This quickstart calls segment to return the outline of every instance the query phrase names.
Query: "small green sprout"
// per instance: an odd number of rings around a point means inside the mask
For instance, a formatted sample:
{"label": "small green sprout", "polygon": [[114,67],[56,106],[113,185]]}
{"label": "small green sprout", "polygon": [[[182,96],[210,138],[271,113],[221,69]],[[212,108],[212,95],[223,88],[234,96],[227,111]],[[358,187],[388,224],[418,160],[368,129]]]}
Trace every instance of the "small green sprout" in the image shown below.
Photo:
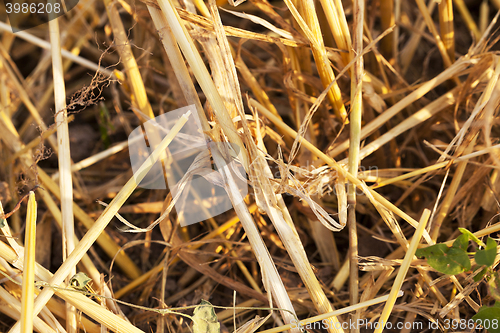
{"label": "small green sprout", "polygon": [[92,282],[92,279],[88,277],[85,273],[81,272],[78,272],[71,278],[69,283],[71,287],[72,287],[77,290],[82,291],[86,291],[93,292],[93,291],[90,285],[90,282]]}
{"label": "small green sprout", "polygon": [[[469,231],[460,227],[459,229],[462,234],[456,239],[451,247],[441,243],[417,250],[416,256],[426,258],[429,265],[437,271],[444,274],[451,275],[456,275],[471,270],[470,254],[474,254],[474,259],[477,265],[474,270],[477,271],[483,267],[481,271],[474,276],[474,281],[477,282],[484,278],[488,283],[489,289],[491,294],[496,301],[495,305],[491,307],[485,306],[481,307],[476,315],[472,317],[476,324],[480,325],[491,333],[500,333],[500,278],[498,273],[493,270],[498,249],[498,244],[493,238],[487,237],[486,244]],[[467,252],[470,239],[483,248],[473,253]]]}

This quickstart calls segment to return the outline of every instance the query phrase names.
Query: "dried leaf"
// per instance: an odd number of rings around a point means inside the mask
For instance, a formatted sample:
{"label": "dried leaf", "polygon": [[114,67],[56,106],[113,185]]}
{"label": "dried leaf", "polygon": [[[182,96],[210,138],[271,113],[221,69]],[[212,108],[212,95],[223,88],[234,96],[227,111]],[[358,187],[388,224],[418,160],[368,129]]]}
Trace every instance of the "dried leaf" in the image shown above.
{"label": "dried leaf", "polygon": [[195,308],[193,317],[192,318],[194,323],[193,326],[193,333],[220,333],[220,323],[219,323],[213,306],[208,301],[202,300],[200,305]]}

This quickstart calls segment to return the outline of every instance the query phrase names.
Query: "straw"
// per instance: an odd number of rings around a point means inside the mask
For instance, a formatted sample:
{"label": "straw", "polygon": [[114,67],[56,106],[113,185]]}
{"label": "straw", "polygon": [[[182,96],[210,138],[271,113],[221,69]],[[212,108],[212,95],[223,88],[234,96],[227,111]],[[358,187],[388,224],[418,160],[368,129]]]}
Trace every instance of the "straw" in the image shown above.
{"label": "straw", "polygon": [[[72,252],[75,246],[74,239],[73,193],[73,184],[71,170],[71,160],[69,132],[67,119],[66,96],[64,77],[64,73],[61,54],[61,45],[58,18],[53,18],[49,23],[50,40],[52,47],[52,60],[55,108],[56,112],[55,119],[57,126],[57,135],[59,171],[61,175],[59,184],[61,195],[62,231],[63,261],[66,260],[68,254]],[[75,308],[68,305],[66,319],[66,325],[68,333],[72,333],[77,331],[76,313]],[[72,276],[76,274],[76,265],[70,269],[69,275]]]}
{"label": "straw", "polygon": [[[262,331],[259,331],[259,333],[276,333],[285,331],[295,326],[305,326],[308,324],[327,319],[333,316],[337,316],[354,311],[380,303],[385,302],[389,299],[391,295],[387,295],[385,296],[381,296],[365,302],[359,303],[355,305],[349,306],[339,310],[332,311],[332,312],[316,316],[306,319],[300,321],[293,324],[283,326],[275,328]],[[403,296],[402,291],[398,291],[397,297]]]}
{"label": "straw", "polygon": [[20,320],[21,324],[21,332],[25,333],[29,333],[33,332],[33,320],[36,315],[34,312],[34,299],[35,255],[36,227],[37,209],[34,192],[29,192],[28,207],[26,222],[25,249],[22,289],[21,312],[21,316]]}
{"label": "straw", "polygon": [[[162,141],[149,157],[116,196],[94,224],[76,246],[74,250],[64,262],[51,279],[48,284],[57,286],[67,277],[71,269],[82,257],[90,247],[94,243],[98,236],[111,220],[133,191],[146,175],[175,136],[187,121],[191,112],[189,111],[179,119]],[[35,301],[33,313],[35,315],[39,313],[42,308],[54,293],[53,289],[45,288],[38,296]],[[18,321],[9,332],[13,333],[18,331],[20,326]]]}
{"label": "straw", "polygon": [[[495,199],[500,194],[498,120],[500,57],[495,53],[500,39],[496,34],[500,1],[429,0],[405,1],[286,0],[280,6],[266,0],[150,0],[135,3],[124,0],[81,0],[75,7],[52,22],[14,33],[8,24],[41,24],[33,15],[14,17],[0,23],[0,212],[0,331],[8,329],[47,332],[138,332],[154,329],[160,333],[187,330],[193,308],[172,309],[179,302],[198,306],[203,298],[211,301],[230,332],[249,333],[271,329],[299,333],[299,320],[308,330],[328,323],[327,333],[360,332],[378,321],[431,321],[440,318],[469,320],[489,298],[481,281],[470,280],[477,271],[451,276],[431,271],[427,260],[410,257],[409,247],[423,226],[418,220],[429,206],[435,209],[421,235],[426,247],[440,241],[450,247],[462,226],[481,238],[500,232]],[[202,169],[193,165],[183,184],[184,197],[174,198],[164,189],[141,189],[131,186],[130,158],[125,138],[145,121],[187,105],[199,116],[200,133],[213,148]],[[30,244],[19,245],[29,231],[24,223],[30,191],[35,192],[43,226],[37,232],[32,312],[22,317],[23,278],[32,274],[25,262]],[[173,211],[177,199],[187,209],[210,210],[192,177],[203,177],[226,191],[228,211],[185,228],[178,225],[184,213]],[[166,173],[180,173],[194,150],[163,161]],[[74,272],[86,273],[96,296],[67,285]],[[236,175],[226,162],[235,156],[227,144],[238,146],[245,175]],[[388,294],[386,303],[356,308],[350,307]],[[113,226],[112,216],[135,230],[131,234]],[[235,188],[240,179],[249,186],[247,196]],[[54,251],[53,241],[62,233],[61,254]],[[403,288],[409,291],[399,305],[394,293]],[[318,323],[306,318],[318,315],[328,317]],[[58,268],[55,276],[39,264]],[[351,327],[361,319],[368,326]],[[144,137],[146,145],[159,138]],[[98,204],[113,201],[105,210]],[[57,229],[46,229],[53,220]],[[152,230],[158,224],[162,233]]]}
{"label": "straw", "polygon": [[378,324],[376,327],[375,333],[381,333],[385,327],[388,319],[393,309],[396,300],[400,292],[403,283],[419,243],[430,215],[430,210],[426,209],[423,213],[413,237],[407,250],[405,256],[390,292],[389,297],[380,316]]}
{"label": "straw", "polygon": [[[362,79],[364,68],[363,57],[360,57],[354,64],[351,74],[351,100],[350,129],[350,146],[348,160],[348,171],[353,177],[357,177],[360,158],[359,156],[361,139],[361,128],[363,108]],[[349,250],[349,297],[350,305],[354,305],[359,302],[358,271],[358,236],[356,223],[356,185],[348,181],[347,201],[348,207]],[[358,0],[353,2],[354,19],[352,52],[351,59],[363,52],[363,33],[365,4],[363,0]],[[355,312],[351,317],[352,322],[358,322],[359,313]],[[351,329],[351,333],[359,333],[359,327]],[[392,49],[392,45],[389,44],[386,50]],[[392,42],[389,35],[384,38]],[[392,16],[392,9],[387,15]],[[382,17],[382,23],[389,23],[384,21]]]}
{"label": "straw", "polygon": [[452,0],[445,0],[438,4],[439,12],[440,31],[440,35],[449,57],[450,61],[454,63],[455,55],[455,40],[454,29],[453,8],[453,4]]}

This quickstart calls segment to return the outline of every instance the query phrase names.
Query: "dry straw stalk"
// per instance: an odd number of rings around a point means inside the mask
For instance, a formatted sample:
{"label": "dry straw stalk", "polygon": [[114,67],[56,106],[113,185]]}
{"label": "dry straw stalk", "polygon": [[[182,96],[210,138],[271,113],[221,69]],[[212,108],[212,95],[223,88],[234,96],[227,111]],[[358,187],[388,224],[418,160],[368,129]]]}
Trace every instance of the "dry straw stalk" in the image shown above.
{"label": "dry straw stalk", "polygon": [[[185,41],[186,45],[190,45],[189,40],[180,27],[174,29],[172,25],[177,26],[174,21],[168,19],[169,16],[164,16],[166,8],[168,13],[171,13],[170,3],[165,3],[161,12],[155,8],[150,6],[149,10],[155,24],[162,37],[163,44],[171,62],[174,66],[178,80],[185,89],[183,90],[187,101],[195,105],[203,128],[205,131],[210,129],[192,82],[182,58],[180,51],[174,41],[174,37]],[[286,322],[290,322],[295,318],[291,315],[294,311],[285,289],[270,256],[256,227],[246,205],[241,202],[241,198],[236,198],[240,194],[235,192],[230,194],[230,198],[233,198],[233,203],[237,203],[235,208],[239,219],[242,223],[254,251],[264,273],[273,283],[269,284],[269,288],[276,301],[276,305],[280,308],[285,309],[292,312],[281,311]],[[199,74],[206,82],[206,87],[211,90],[215,88],[211,79],[206,70],[203,63],[195,63]],[[186,52],[197,54],[188,57],[181,44],[179,43],[188,61],[191,59],[195,62],[198,54],[196,49],[190,49]],[[215,90],[213,95],[208,95],[218,103],[222,103],[219,93]],[[216,160],[220,167],[226,163]],[[227,115],[222,115],[223,119],[227,119]],[[173,20],[177,19],[174,11]],[[228,135],[229,141],[231,142],[231,136]],[[234,126],[231,119],[231,126]],[[224,125],[223,121],[220,125]]]}
{"label": "dry straw stalk", "polygon": [[136,61],[134,56],[124,27],[117,9],[117,3],[110,0],[104,0],[104,2],[112,28],[114,36],[114,40],[121,57],[121,61],[124,65],[127,79],[132,94],[131,96],[133,104],[137,107],[140,113],[136,113],[139,119],[143,119],[145,115],[151,119],[155,117],[147,97],[145,87]]}
{"label": "dry straw stalk", "polygon": [[[325,88],[336,79],[332,69],[327,55],[316,12],[314,2],[311,0],[302,1],[304,18],[300,14],[291,0],[285,0],[285,3],[290,11],[310,42],[313,54],[320,77]],[[343,122],[347,122],[347,113],[341,97],[341,93],[337,83],[335,82],[328,92],[328,97],[333,107],[338,118]]]}
{"label": "dry straw stalk", "polygon": [[[57,127],[58,160],[60,177],[59,184],[61,194],[62,230],[63,260],[67,259],[67,255],[73,251],[75,246],[74,239],[73,190],[73,184],[71,168],[69,129],[68,128],[66,101],[66,92],[64,80],[64,72],[61,54],[61,45],[58,18],[54,18],[49,23],[49,28],[51,45],[54,93],[55,107],[56,113],[55,120]],[[76,312],[74,308],[68,305],[66,319],[66,325],[68,333],[72,333],[77,331],[77,327]],[[76,274],[76,264],[70,271],[69,276]]]}
{"label": "dry straw stalk", "polygon": [[455,56],[455,41],[454,28],[453,11],[453,7],[452,0],[444,0],[439,3],[439,14],[440,30],[441,38],[446,49],[451,62],[454,62]]}
{"label": "dry straw stalk", "polygon": [[22,298],[21,303],[22,307],[21,314],[21,332],[26,333],[31,333],[33,330],[34,307],[35,271],[35,253],[36,231],[37,206],[34,192],[29,192],[28,207],[26,222],[25,250],[24,259],[24,264],[22,288]]}
{"label": "dry straw stalk", "polygon": [[[74,250],[64,262],[50,280],[49,284],[53,286],[59,286],[68,275],[72,267],[78,263],[95,241],[100,234],[132,193],[137,186],[161,155],[181,128],[187,122],[190,112],[181,117],[150,156],[120,191],[101,215],[77,245]],[[33,314],[36,315],[40,312],[42,308],[54,293],[53,289],[47,287],[37,296],[34,306]],[[18,321],[10,331],[12,333],[19,332],[20,326]]]}
{"label": "dry straw stalk", "polygon": [[[119,247],[105,230],[98,237],[97,242],[109,256],[111,258],[116,257],[116,262],[128,276],[135,279],[142,274],[139,269],[133,262],[123,251],[119,251]],[[3,138],[12,152],[19,152],[25,149],[14,126],[9,118],[3,117],[0,120],[0,129],[2,129]],[[59,186],[47,175],[43,169],[38,168],[37,175],[44,189],[53,193],[57,198],[61,198]],[[88,228],[92,227],[94,220],[88,216],[88,214],[75,203],[73,203],[73,210],[76,217]],[[28,152],[19,157],[24,167],[29,170],[34,163],[32,156]]]}
{"label": "dry straw stalk", "polygon": [[405,256],[395,280],[387,301],[385,305],[381,315],[379,319],[379,324],[376,329],[374,333],[381,333],[384,329],[388,319],[391,313],[407,273],[416,250],[423,234],[426,225],[430,215],[430,210],[426,209],[423,213],[418,226],[411,241],[407,250]]}
{"label": "dry straw stalk", "polygon": [[[353,177],[357,177],[360,158],[361,127],[363,108],[362,90],[364,66],[363,57],[359,57],[355,62],[351,74],[351,100],[350,129],[350,146],[348,160],[348,171]],[[349,246],[349,262],[350,272],[349,285],[350,305],[354,305],[358,303],[359,299],[358,295],[359,291],[358,280],[358,236],[356,223],[356,185],[348,181],[348,190],[347,194],[348,212]],[[365,4],[363,0],[357,0],[353,2],[354,19],[353,32],[353,45],[351,59],[363,52],[363,33]],[[358,322],[359,312],[355,312],[351,317],[352,322]],[[352,329],[350,333],[359,333],[359,327]],[[385,39],[390,40],[388,35]]]}
{"label": "dry straw stalk", "polygon": [[[66,289],[66,285],[63,283],[58,286],[60,287],[51,288],[48,283],[53,277],[52,273],[40,265],[35,262],[34,273],[38,280],[48,287],[43,290],[50,290],[64,300],[73,305],[80,311],[81,311],[100,323],[104,325],[111,330],[116,332],[131,333],[145,333],[137,328],[128,321],[114,314],[91,300],[87,297],[76,291]],[[12,249],[4,243],[0,241],[0,256],[7,261],[20,270],[24,270],[21,259]],[[36,317],[34,313],[32,317]]]}
{"label": "dry straw stalk", "polygon": [[[1,221],[0,270],[6,278],[0,290],[0,311],[18,322],[12,331],[66,332],[76,332],[74,312],[65,313],[69,303],[83,313],[75,320],[91,333],[109,330],[138,333],[154,322],[158,333],[183,329],[179,315],[144,307],[133,310],[137,316],[125,318],[105,282],[108,278],[121,288],[114,297],[165,309],[195,293],[205,299],[218,292],[212,303],[227,306],[220,314],[221,322],[240,333],[255,331],[258,319],[249,319],[251,309],[232,309],[230,305],[253,306],[264,304],[279,309],[260,322],[273,332],[288,330],[298,333],[297,321],[313,309],[319,316],[303,320],[302,325],[326,318],[330,333],[344,333],[338,320],[376,319],[380,312],[365,307],[386,301],[380,322],[394,320],[397,311],[407,321],[445,316],[451,319],[470,318],[489,298],[481,292],[469,295],[478,286],[464,275],[436,277],[414,252],[422,236],[429,245],[443,238],[449,246],[457,235],[456,225],[464,226],[482,237],[500,231],[496,218],[495,193],[499,192],[498,118],[500,58],[494,53],[498,43],[492,9],[500,9],[500,0],[482,2],[477,23],[464,0],[423,1],[381,0],[370,5],[364,18],[364,0],[285,0],[283,11],[266,0],[206,0],[150,0],[132,5],[129,0],[83,0],[69,13],[50,25],[50,38],[42,26],[13,35],[7,25],[0,21],[0,155],[4,162],[0,167],[0,199],[10,209]],[[211,154],[237,214],[226,213],[192,226],[177,228],[163,191],[133,191],[136,181],[126,183],[127,141],[107,150],[102,148],[150,118],[185,105],[194,105],[207,143],[221,146]],[[64,232],[63,249],[69,256],[54,276],[41,265],[55,264],[43,238],[37,239],[37,264],[29,252],[35,241],[26,240],[24,248],[15,241],[23,227],[24,198],[30,197],[27,215],[31,215],[32,195],[18,196],[20,178],[43,188],[36,192],[42,215],[37,235],[44,236],[53,219]],[[65,99],[76,91],[83,92],[72,105],[76,117],[68,132],[79,141],[77,127],[99,125],[102,140],[94,139],[94,151],[103,151],[71,166]],[[119,211],[126,218],[144,222],[161,212],[161,232],[166,241],[157,243],[158,229],[134,235],[103,229]],[[252,193],[244,199],[236,187],[237,177],[227,165],[228,142],[239,146]],[[90,298],[63,283],[78,262],[92,279],[97,292],[110,298]],[[60,171],[50,170],[46,152],[36,146],[46,141],[58,155]],[[71,215],[90,230],[80,243],[71,227]],[[328,217],[333,231],[349,223],[349,232],[325,232],[325,217],[337,211],[338,215]],[[375,242],[382,244],[372,258],[358,257],[358,236],[368,241],[359,243],[359,253],[371,253]],[[405,280],[411,290],[397,306],[395,297]],[[115,197],[102,213],[92,200]],[[102,269],[108,258],[115,256],[119,271]],[[104,97],[99,106],[79,113],[81,106]],[[138,264],[124,253],[137,253],[143,247]],[[219,292],[225,288],[238,291],[234,298]],[[179,172],[175,163],[166,162],[167,172]],[[110,78],[87,75],[89,68]],[[152,250],[166,246],[159,259]],[[358,167],[370,165],[370,172],[358,172]],[[49,127],[50,113],[55,114],[55,126]],[[91,92],[82,89],[92,77]],[[13,199],[5,199],[6,187],[7,183]],[[97,125],[88,116],[93,113],[100,119]],[[432,304],[442,310],[436,312],[424,304]],[[435,206],[432,217],[425,208]]]}
{"label": "dry straw stalk", "polygon": [[[353,176],[342,167],[335,161],[305,139],[301,138],[300,140],[301,144],[339,173],[358,187],[362,187],[363,182]],[[416,229],[418,226],[418,222],[416,221],[400,209],[395,206],[381,195],[369,188],[365,189],[383,206],[406,221]],[[293,138],[297,137],[297,132],[292,129],[285,124],[279,122],[279,120],[273,116],[271,112],[267,110],[255,100],[251,100],[250,104],[254,106],[271,121],[276,124],[283,127]],[[424,231],[424,237],[429,244],[432,243],[430,236],[427,231]]]}

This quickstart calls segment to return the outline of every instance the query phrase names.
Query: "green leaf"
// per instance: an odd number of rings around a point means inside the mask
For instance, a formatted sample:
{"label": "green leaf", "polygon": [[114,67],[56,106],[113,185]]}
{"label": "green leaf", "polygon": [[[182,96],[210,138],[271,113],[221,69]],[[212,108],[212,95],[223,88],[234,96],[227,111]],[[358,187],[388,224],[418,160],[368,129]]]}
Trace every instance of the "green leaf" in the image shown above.
{"label": "green leaf", "polygon": [[469,243],[469,235],[465,234],[462,234],[455,240],[452,246],[458,248],[463,249],[461,250],[467,251],[467,250]]}
{"label": "green leaf", "polygon": [[82,272],[77,272],[70,280],[70,286],[78,290],[85,291],[87,286],[92,280],[92,279]]}
{"label": "green leaf", "polygon": [[202,300],[199,306],[195,308],[193,317],[192,318],[194,323],[193,326],[193,333],[220,333],[220,324],[217,317],[213,306],[208,301]]}
{"label": "green leaf", "polygon": [[497,244],[492,238],[488,237],[486,246],[484,250],[478,250],[475,255],[475,260],[477,264],[481,265],[485,265],[489,267],[493,265],[496,257],[497,251]]}
{"label": "green leaf", "polygon": [[0,218],[0,228],[3,228],[5,225],[5,219]]}
{"label": "green leaf", "polygon": [[496,302],[494,306],[490,307],[485,306],[481,307],[477,314],[472,317],[472,318],[477,324],[481,325],[485,328],[491,333],[500,333],[500,303]]}
{"label": "green leaf", "polygon": [[464,234],[468,235],[469,239],[473,240],[475,242],[479,245],[483,247],[486,247],[486,245],[471,232],[468,230],[464,228],[458,228],[461,233]]}
{"label": "green leaf", "polygon": [[99,130],[101,135],[101,139],[104,145],[105,149],[109,148],[110,144],[110,140],[109,133],[110,132],[114,131],[114,128],[112,124],[109,112],[104,102],[100,102],[102,103],[99,103]]}
{"label": "green leaf", "polygon": [[472,267],[466,251],[458,247],[448,247],[444,244],[436,244],[426,248],[418,249],[416,253],[417,256],[425,256],[430,266],[439,272],[449,275],[455,275],[467,271]]}
{"label": "green leaf", "polygon": [[498,271],[492,274],[488,282],[489,289],[492,297],[497,301],[500,301],[500,277]]}
{"label": "green leaf", "polygon": [[473,278],[475,282],[477,282],[481,280],[488,270],[488,269],[486,266],[484,269]]}
{"label": "green leaf", "polygon": [[431,256],[436,256],[443,255],[449,248],[445,244],[439,243],[434,245],[425,248],[417,249],[416,253],[416,256],[429,258]]}

